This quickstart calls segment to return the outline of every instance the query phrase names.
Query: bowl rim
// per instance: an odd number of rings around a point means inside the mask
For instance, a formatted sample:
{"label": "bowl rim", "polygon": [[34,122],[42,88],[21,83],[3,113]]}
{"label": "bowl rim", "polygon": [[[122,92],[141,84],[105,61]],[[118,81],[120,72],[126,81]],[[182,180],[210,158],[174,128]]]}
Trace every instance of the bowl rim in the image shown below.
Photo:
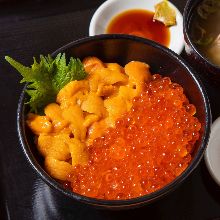
{"label": "bowl rim", "polygon": [[[183,25],[183,16],[179,9],[177,7],[174,2],[169,2],[170,6],[174,9],[176,13],[177,19],[176,19],[178,23],[176,25],[169,27],[170,37],[169,45],[166,47],[172,50],[178,54],[181,54],[184,48],[184,44]],[[103,11],[115,11],[113,6],[120,3],[120,0],[106,0],[96,9],[90,21],[89,28],[89,36],[99,35],[102,34],[106,34],[106,33],[103,29],[103,33],[97,33],[96,27],[100,26],[101,14],[103,14]],[[135,10],[145,10],[153,12],[153,9],[142,7],[137,6],[135,5],[142,4],[142,2],[146,2],[146,0],[142,0],[138,4],[138,2],[134,0],[128,0],[131,2],[133,1],[133,8],[131,8],[127,9],[126,4],[123,3],[119,5],[123,9],[116,13],[111,14],[115,14],[108,20],[107,25],[116,17],[120,14],[134,9]],[[155,5],[161,2],[161,0],[149,0]],[[125,4],[125,7],[121,6]],[[146,4],[148,3],[143,3]],[[177,43],[175,42],[178,41]],[[175,44],[175,49],[174,47]]]}
{"label": "bowl rim", "polygon": [[211,127],[211,131],[210,138],[208,145],[205,152],[204,157],[205,163],[210,175],[219,187],[220,187],[220,179],[216,173],[217,173],[217,169],[216,171],[215,169],[212,162],[212,157],[210,151],[210,149],[216,146],[216,142],[215,139],[218,134],[218,132],[220,129],[220,117],[218,117],[213,123]]}
{"label": "bowl rim", "polygon": [[[192,47],[193,51],[195,51],[196,55],[200,57],[203,61],[203,62],[207,62],[211,67],[216,69],[219,70],[220,70],[220,66],[217,65],[211,62],[209,59],[202,55],[195,45],[192,41],[190,36],[189,33],[189,29],[191,17],[193,15],[190,15],[190,14],[192,10],[192,2],[195,2],[195,0],[187,0],[186,4],[184,8],[183,15],[183,30],[186,37],[189,42],[191,47]],[[200,3],[196,3],[196,6],[193,7],[195,7]]]}
{"label": "bowl rim", "polygon": [[56,180],[49,176],[46,172],[40,165],[35,158],[33,154],[30,149],[29,144],[25,135],[25,126],[24,113],[25,107],[24,103],[26,95],[25,93],[25,89],[27,85],[24,87],[19,100],[17,111],[17,130],[19,139],[24,153],[31,166],[44,181],[50,186],[65,195],[72,199],[86,203],[92,205],[97,205],[101,207],[111,206],[112,208],[117,207],[127,207],[141,204],[152,201],[164,195],[173,190],[188,177],[197,166],[202,158],[204,152],[208,143],[209,136],[211,123],[211,112],[208,97],[205,88],[202,83],[200,79],[197,75],[187,63],[178,55],[174,52],[169,49],[150,40],[134,36],[117,34],[106,34],[102,35],[99,35],[87,37],[77,40],[71,42],[61,47],[52,53],[51,55],[54,56],[61,52],[64,52],[65,50],[74,46],[79,46],[82,44],[89,42],[103,40],[124,40],[133,41],[148,45],[155,48],[159,49],[164,53],[170,56],[181,64],[185,68],[192,78],[196,84],[201,94],[202,98],[204,102],[205,114],[205,122],[204,134],[202,138],[200,148],[195,156],[185,171],[171,182],[162,188],[152,193],[138,197],[126,200],[110,200],[98,199],[85,196],[75,193],[62,187]]}

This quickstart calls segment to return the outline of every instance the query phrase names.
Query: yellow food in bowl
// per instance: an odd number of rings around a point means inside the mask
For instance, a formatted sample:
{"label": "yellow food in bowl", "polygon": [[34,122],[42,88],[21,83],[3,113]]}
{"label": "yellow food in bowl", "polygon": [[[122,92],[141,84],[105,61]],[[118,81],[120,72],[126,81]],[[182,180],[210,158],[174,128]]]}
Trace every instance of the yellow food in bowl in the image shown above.
{"label": "yellow food in bowl", "polygon": [[92,144],[94,139],[101,136],[106,129],[110,127],[114,127],[116,119],[131,109],[133,98],[140,95],[144,87],[144,83],[150,80],[151,76],[148,65],[144,63],[136,61],[129,62],[124,68],[116,63],[104,63],[96,57],[88,57],[83,60],[84,67],[88,75],[87,79],[79,81],[72,81],[59,91],[56,99],[56,103],[52,103],[46,106],[44,110],[45,116],[42,116],[31,113],[28,114],[27,123],[36,136],[37,147],[40,153],[45,159],[45,169],[51,176],[59,180],[65,181],[75,165],[80,164],[86,164],[88,161],[87,147]]}

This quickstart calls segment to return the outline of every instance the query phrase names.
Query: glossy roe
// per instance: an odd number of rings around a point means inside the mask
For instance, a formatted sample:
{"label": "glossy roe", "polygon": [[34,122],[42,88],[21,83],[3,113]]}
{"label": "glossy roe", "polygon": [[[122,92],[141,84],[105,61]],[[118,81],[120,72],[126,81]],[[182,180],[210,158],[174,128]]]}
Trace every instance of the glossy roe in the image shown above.
{"label": "glossy roe", "polygon": [[146,88],[140,97],[134,99],[133,106],[130,112],[123,115],[116,123],[116,127],[108,129],[103,137],[100,137],[94,140],[93,145],[89,147],[89,162],[86,166],[76,165],[74,171],[69,177],[71,187],[74,192],[91,197],[110,200],[127,199],[141,196],[156,191],[172,181],[184,171],[190,163],[194,145],[199,136],[199,132],[201,125],[197,118],[194,116],[196,109],[194,105],[190,104],[183,92],[183,88],[179,85],[171,82],[167,76],[163,78],[158,75],[154,75],[152,81],[146,85]]}
{"label": "glossy roe", "polygon": [[153,19],[154,13],[150,11],[138,9],[134,10],[129,10],[122,13],[113,18],[113,19],[108,26],[106,32],[107,33],[112,34],[110,33],[126,34],[133,35],[149,39],[157,42],[165,46],[169,46],[170,40],[170,33],[169,28],[165,27],[166,26],[162,23],[157,21],[153,21]]}

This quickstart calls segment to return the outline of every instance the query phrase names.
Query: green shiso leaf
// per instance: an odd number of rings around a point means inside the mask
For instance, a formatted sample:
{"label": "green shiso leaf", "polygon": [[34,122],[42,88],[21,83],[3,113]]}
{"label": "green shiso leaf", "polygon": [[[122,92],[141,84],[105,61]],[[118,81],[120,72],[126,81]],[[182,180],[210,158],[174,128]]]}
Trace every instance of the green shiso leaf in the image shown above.
{"label": "green shiso leaf", "polygon": [[57,93],[69,82],[75,80],[80,80],[85,79],[87,75],[84,69],[83,65],[80,60],[71,57],[68,64],[67,63],[65,53],[62,54],[58,54],[54,60],[50,55],[46,56],[41,55],[39,63],[34,57],[34,62],[31,67],[27,67],[16,61],[12,58],[8,56],[5,56],[6,61],[10,63],[22,76],[21,84],[25,82],[29,84],[28,85],[26,91],[30,98],[28,102],[30,106],[30,111],[37,113],[42,113],[45,106],[51,102],[55,102]]}

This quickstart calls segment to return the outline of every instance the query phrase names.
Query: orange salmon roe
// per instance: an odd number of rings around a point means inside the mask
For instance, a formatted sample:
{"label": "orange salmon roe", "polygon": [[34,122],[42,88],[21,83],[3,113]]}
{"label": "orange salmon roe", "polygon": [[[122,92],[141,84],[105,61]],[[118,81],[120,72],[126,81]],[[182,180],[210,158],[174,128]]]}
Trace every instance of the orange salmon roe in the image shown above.
{"label": "orange salmon roe", "polygon": [[79,165],[74,167],[74,171],[69,177],[71,187],[74,192],[91,197],[109,200],[128,199],[141,196],[156,191],[172,181],[186,169],[191,160],[191,154],[193,150],[193,146],[199,137],[199,132],[201,125],[197,118],[193,116],[196,112],[195,106],[191,104],[183,93],[183,89],[180,85],[171,82],[170,78],[166,77],[162,78],[159,74],[155,74],[152,81],[146,85],[146,88],[140,97],[134,99],[131,111],[122,116],[116,123],[115,128],[108,129],[103,137],[97,138],[89,148],[89,164],[83,167]]}

